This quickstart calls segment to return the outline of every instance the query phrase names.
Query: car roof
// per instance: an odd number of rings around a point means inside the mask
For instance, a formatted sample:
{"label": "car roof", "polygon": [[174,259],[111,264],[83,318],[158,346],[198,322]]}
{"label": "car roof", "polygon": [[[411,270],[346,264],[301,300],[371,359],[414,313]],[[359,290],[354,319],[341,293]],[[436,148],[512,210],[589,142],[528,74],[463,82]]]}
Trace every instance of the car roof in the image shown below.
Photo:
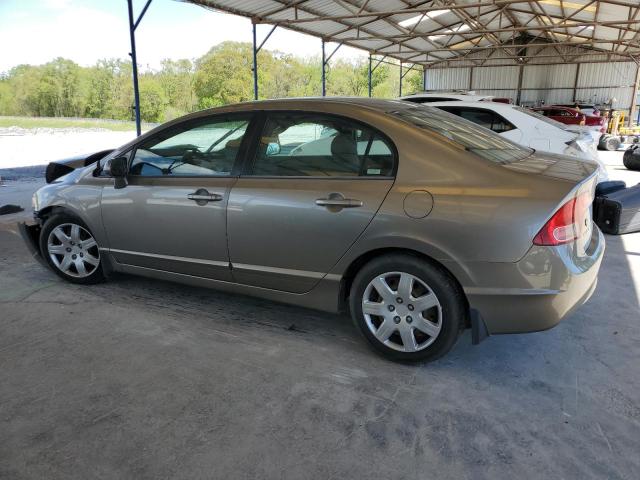
{"label": "car roof", "polygon": [[301,110],[309,109],[311,110],[318,106],[325,106],[328,104],[345,105],[377,111],[383,113],[399,109],[403,109],[408,107],[411,103],[398,100],[357,97],[338,96],[336,97],[305,97],[263,100],[242,102],[195,112],[193,116],[218,112],[241,111],[278,110],[284,109]]}

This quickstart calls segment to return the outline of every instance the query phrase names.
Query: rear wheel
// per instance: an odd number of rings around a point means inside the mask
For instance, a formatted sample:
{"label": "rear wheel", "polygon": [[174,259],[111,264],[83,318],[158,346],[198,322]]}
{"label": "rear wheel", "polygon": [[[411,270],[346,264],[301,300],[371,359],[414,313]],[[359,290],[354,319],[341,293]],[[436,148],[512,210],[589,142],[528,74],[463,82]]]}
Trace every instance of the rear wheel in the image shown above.
{"label": "rear wheel", "polygon": [[439,267],[414,256],[401,254],[393,254],[378,258],[365,265],[355,277],[350,296],[351,315],[358,328],[374,349],[393,360],[408,361],[433,360],[447,353],[453,346],[464,324],[465,312],[464,298],[459,288],[448,273]]}
{"label": "rear wheel", "polygon": [[44,225],[40,237],[40,246],[43,256],[56,274],[68,281],[75,283],[87,284],[96,283],[104,279],[101,263],[99,247],[88,227],[79,218],[66,214],[57,214],[48,219]]}

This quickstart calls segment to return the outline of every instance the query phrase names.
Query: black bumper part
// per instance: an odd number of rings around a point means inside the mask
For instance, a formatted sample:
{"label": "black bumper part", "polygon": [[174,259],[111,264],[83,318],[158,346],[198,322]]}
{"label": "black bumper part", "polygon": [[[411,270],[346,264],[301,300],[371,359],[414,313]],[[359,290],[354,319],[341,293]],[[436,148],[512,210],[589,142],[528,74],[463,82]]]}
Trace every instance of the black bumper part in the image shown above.
{"label": "black bumper part", "polygon": [[39,238],[41,227],[38,225],[28,225],[23,222],[18,224],[19,230],[22,237],[26,244],[28,249],[33,257],[40,263],[45,266],[47,265],[41,254],[39,246]]}
{"label": "black bumper part", "polygon": [[475,309],[471,309],[470,313],[472,341],[472,345],[478,345],[490,335],[483,319],[479,312]]}

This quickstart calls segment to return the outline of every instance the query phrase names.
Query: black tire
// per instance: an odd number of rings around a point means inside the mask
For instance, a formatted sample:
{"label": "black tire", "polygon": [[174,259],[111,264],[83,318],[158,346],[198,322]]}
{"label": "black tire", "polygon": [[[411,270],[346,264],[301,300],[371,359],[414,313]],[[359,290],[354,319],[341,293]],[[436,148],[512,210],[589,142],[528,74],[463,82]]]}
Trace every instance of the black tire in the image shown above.
{"label": "black tire", "polygon": [[640,171],[640,147],[633,146],[626,150],[623,156],[623,163],[626,168],[630,170],[636,171]]}
{"label": "black tire", "polygon": [[[364,265],[354,278],[349,298],[351,315],[356,326],[374,350],[391,360],[404,362],[431,361],[441,357],[451,350],[464,326],[467,315],[466,300],[459,286],[448,272],[440,267],[417,256],[406,254],[389,254],[377,258]],[[428,345],[429,337],[422,343],[427,346],[420,350],[408,352],[396,350],[376,338],[363,313],[362,301],[368,286],[377,277],[382,276],[388,272],[405,272],[423,282],[436,297],[440,306],[440,331],[432,342]],[[390,336],[387,342],[398,348]],[[400,339],[399,330],[391,334]],[[383,317],[369,316],[378,322]],[[409,320],[401,319],[401,323]],[[417,335],[414,329],[412,335]]]}
{"label": "black tire", "polygon": [[620,138],[614,136],[610,136],[603,141],[603,148],[607,151],[616,151],[621,145],[621,143]]}
{"label": "black tire", "polygon": [[91,267],[92,269],[87,276],[80,277],[65,273],[54,262],[49,252],[48,244],[48,240],[51,233],[56,227],[67,224],[78,225],[92,236],[93,234],[85,223],[77,217],[68,213],[59,213],[53,215],[46,220],[41,231],[39,241],[41,254],[51,269],[59,276],[65,280],[72,283],[83,284],[94,284],[104,281],[105,277],[102,267],[102,262],[97,244],[90,249],[92,256],[98,258],[98,264]]}

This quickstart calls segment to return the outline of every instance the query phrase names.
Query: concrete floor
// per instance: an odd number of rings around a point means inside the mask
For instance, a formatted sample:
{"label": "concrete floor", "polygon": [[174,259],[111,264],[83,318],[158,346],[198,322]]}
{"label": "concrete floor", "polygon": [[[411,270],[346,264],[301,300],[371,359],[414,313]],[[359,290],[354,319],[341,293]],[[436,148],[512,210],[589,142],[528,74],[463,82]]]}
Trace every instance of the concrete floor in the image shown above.
{"label": "concrete floor", "polygon": [[[402,478],[509,479],[513,478],[638,479],[640,468],[640,234],[610,238],[596,293],[590,302],[550,332],[493,337],[473,348],[467,331],[450,354],[436,363],[417,366],[398,365],[381,359],[365,346],[348,319],[248,298],[126,276],[90,288],[66,284],[31,259],[11,224],[20,216],[0,217],[0,284],[0,478],[154,478],[311,479]],[[0,204],[9,198],[27,204],[36,184],[0,188]],[[613,177],[625,177],[630,184],[640,182],[640,175],[623,169],[619,153],[605,156]]]}

